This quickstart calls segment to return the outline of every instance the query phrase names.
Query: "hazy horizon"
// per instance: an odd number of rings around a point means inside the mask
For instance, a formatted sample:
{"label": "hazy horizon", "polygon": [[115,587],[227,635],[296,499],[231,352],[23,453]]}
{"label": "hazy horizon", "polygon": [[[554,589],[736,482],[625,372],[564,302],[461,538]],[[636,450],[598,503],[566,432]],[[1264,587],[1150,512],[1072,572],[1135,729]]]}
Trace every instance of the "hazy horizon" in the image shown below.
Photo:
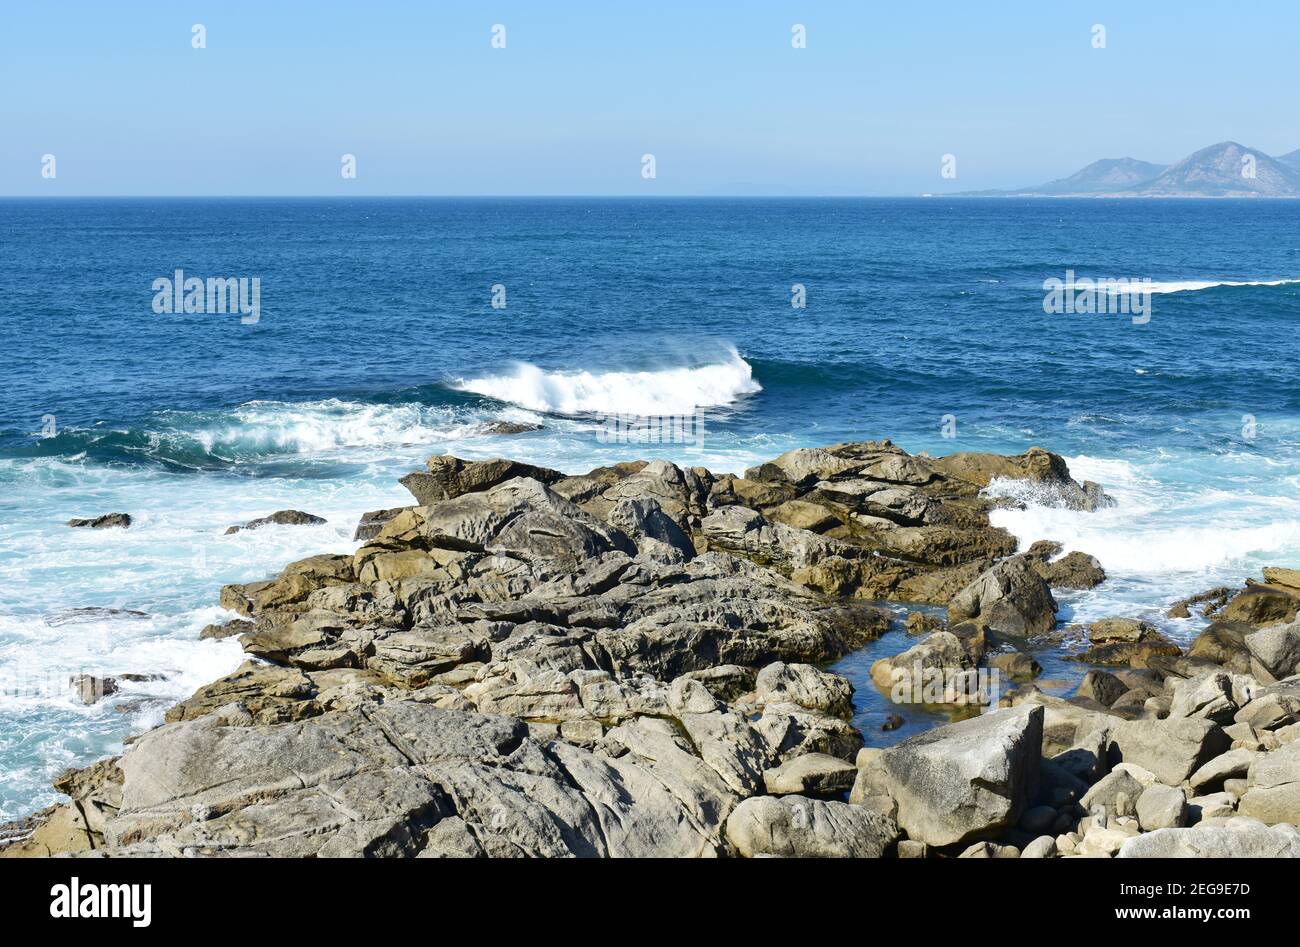
{"label": "hazy horizon", "polygon": [[[238,1],[207,12],[145,1],[127,11],[78,2],[49,8],[10,5],[0,43],[0,77],[12,91],[0,153],[0,195],[8,197],[896,197],[1026,187],[1069,175],[1097,159],[1127,157],[1168,165],[1215,141],[1234,140],[1275,157],[1300,148],[1300,104],[1291,93],[1289,39],[1300,25],[1300,9],[1265,3],[1256,18],[1230,17],[1208,2],[1179,5],[1177,17],[1109,2],[1052,7],[1017,1],[989,11],[944,4],[925,13],[842,3],[757,3],[740,12],[696,9],[678,1],[618,10],[582,1],[544,12],[516,2],[356,9],[339,3],[286,11]],[[1229,82],[1206,62],[1249,63]],[[341,176],[343,155],[355,155],[356,178]],[[805,27],[806,48],[792,47],[794,25]],[[491,45],[496,24],[505,26],[505,49]],[[193,47],[193,25],[203,24],[204,48]],[[42,177],[44,156],[54,155],[56,174]],[[641,174],[647,153],[655,157],[655,177]],[[1096,48],[1094,25],[1105,27],[1105,47]],[[941,176],[948,154],[957,177]]]}

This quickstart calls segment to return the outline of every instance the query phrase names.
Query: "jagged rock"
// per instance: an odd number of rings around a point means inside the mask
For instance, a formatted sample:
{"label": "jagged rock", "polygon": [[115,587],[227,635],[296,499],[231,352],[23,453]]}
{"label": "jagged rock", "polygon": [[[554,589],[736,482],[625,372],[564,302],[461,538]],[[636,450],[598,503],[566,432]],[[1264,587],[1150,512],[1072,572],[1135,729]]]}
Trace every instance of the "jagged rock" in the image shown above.
{"label": "jagged rock", "polygon": [[1203,606],[1203,612],[1207,614],[1223,606],[1235,591],[1227,587],[1217,587],[1181,600],[1173,604],[1166,613],[1166,617],[1173,619],[1191,617],[1191,609],[1196,606]]}
{"label": "jagged rock", "polygon": [[1169,712],[1170,718],[1202,718],[1212,720],[1222,724],[1231,722],[1239,706],[1234,699],[1233,680],[1227,672],[1217,671],[1200,677],[1176,681],[1173,686],[1172,700]]}
{"label": "jagged rock", "polygon": [[949,627],[958,622],[971,621],[995,633],[1020,638],[1026,638],[1049,631],[1055,623],[1056,604],[1047,585],[1032,568],[1026,557],[1015,557],[997,564],[956,595],[948,606]]}
{"label": "jagged rock", "polygon": [[74,518],[67,521],[67,526],[75,528],[90,528],[94,529],[117,528],[129,528],[133,521],[129,513],[111,513],[89,518]]}
{"label": "jagged rock", "polygon": [[929,731],[884,751],[870,764],[859,771],[853,795],[886,795],[898,804],[898,823],[910,838],[938,846],[954,845],[992,835],[1016,823],[1037,786],[1042,738],[1043,709],[1026,706],[992,713]]}
{"label": "jagged rock", "polygon": [[465,461],[449,455],[431,457],[425,462],[429,472],[414,472],[399,480],[412,494],[420,506],[430,506],[441,501],[488,489],[516,478],[526,478],[547,484],[562,480],[564,475],[557,471],[499,458],[479,461]]}
{"label": "jagged rock", "polygon": [[92,705],[104,698],[117,693],[119,689],[116,680],[111,677],[99,678],[86,674],[81,674],[71,677],[69,683],[80,701],[86,705]]}
{"label": "jagged rock", "polygon": [[1105,580],[1106,574],[1100,563],[1095,557],[1076,551],[1054,561],[1047,561],[1043,559],[1031,557],[1031,567],[1051,588],[1079,589],[1083,590],[1093,588]]}
{"label": "jagged rock", "polygon": [[[657,461],[613,465],[576,477],[512,462],[436,458],[413,481],[421,505],[366,514],[356,554],[315,556],[292,563],[271,579],[225,587],[220,603],[243,617],[212,633],[238,632],[244,649],[272,664],[248,664],[168,711],[167,724],[130,742],[114,778],[86,770],[67,783],[77,804],[51,811],[45,822],[81,818],[63,840],[117,854],[528,856],[775,854],[883,854],[899,835],[891,814],[902,807],[924,823],[924,806],[870,790],[863,773],[892,770],[886,752],[851,767],[864,739],[852,723],[852,686],[812,665],[838,658],[889,631],[894,615],[860,601],[880,596],[943,605],[1016,549],[1012,535],[990,526],[982,485],[882,440],[789,455],[740,479]],[[1013,826],[1030,793],[1040,751],[1043,708],[1027,707],[968,721],[988,734],[952,732],[903,752],[898,768],[934,774],[932,807],[970,800],[932,817],[973,839]],[[844,792],[852,776],[854,805],[817,803],[808,811],[729,820],[743,800],[765,790],[802,795]],[[1072,496],[1087,496],[1052,455],[1032,452],[1004,467]],[[946,630],[972,671],[990,644],[987,623],[956,623]],[[1059,765],[1053,778],[1065,806],[1082,796]]]}
{"label": "jagged rock", "polygon": [[1207,821],[1190,828],[1168,828],[1137,836],[1123,843],[1118,853],[1120,858],[1300,858],[1300,831],[1289,825],[1270,827],[1257,820],[1244,817]]}
{"label": "jagged rock", "polygon": [[225,534],[230,535],[245,530],[252,530],[268,525],[319,525],[327,522],[324,518],[298,510],[282,510],[269,515],[251,520],[241,525],[232,525],[226,529]]}
{"label": "jagged rock", "polygon": [[1255,631],[1245,636],[1245,645],[1256,662],[1274,679],[1285,678],[1300,672],[1300,621],[1294,621],[1290,624],[1274,626]]}
{"label": "jagged rock", "polygon": [[846,719],[852,716],[853,687],[846,679],[820,670],[812,665],[775,662],[761,669],[757,675],[753,702],[760,707],[769,704],[792,703],[807,709]]}
{"label": "jagged rock", "polygon": [[353,541],[368,541],[376,537],[383,527],[394,518],[410,508],[406,507],[393,508],[371,511],[364,513],[358,523],[353,536]]}
{"label": "jagged rock", "polygon": [[252,622],[241,619],[237,619],[229,622],[209,624],[202,629],[199,636],[200,640],[223,639],[252,632],[255,626]]}
{"label": "jagged rock", "polygon": [[675,561],[687,561],[695,555],[695,548],[690,539],[674,520],[664,513],[655,499],[629,499],[620,500],[609,513],[608,522],[625,534],[635,543],[639,553],[652,553],[664,556]]}
{"label": "jagged rock", "polygon": [[831,802],[793,795],[778,798],[767,796],[754,797],[739,804],[726,821],[726,838],[742,858],[769,855],[792,857],[881,857],[898,839],[898,827],[893,821],[861,807],[839,802]]}

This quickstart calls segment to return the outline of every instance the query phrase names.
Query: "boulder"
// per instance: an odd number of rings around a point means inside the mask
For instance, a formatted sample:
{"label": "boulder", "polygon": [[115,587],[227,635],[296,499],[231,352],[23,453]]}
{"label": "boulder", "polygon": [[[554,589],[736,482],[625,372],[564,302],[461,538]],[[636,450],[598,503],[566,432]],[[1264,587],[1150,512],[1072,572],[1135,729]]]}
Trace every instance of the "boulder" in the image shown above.
{"label": "boulder", "polygon": [[1286,823],[1300,826],[1300,742],[1293,742],[1270,752],[1258,754],[1249,767],[1246,791],[1239,801],[1238,810],[1242,815],[1253,817],[1267,824]]}
{"label": "boulder", "polygon": [[1256,751],[1244,749],[1232,749],[1225,753],[1213,757],[1197,769],[1189,778],[1189,786],[1199,794],[1209,794],[1221,788],[1225,780],[1245,776],[1248,772],[1257,755]]}
{"label": "boulder", "polygon": [[1027,557],[1015,557],[999,563],[978,577],[974,582],[958,593],[948,605],[948,621],[950,627],[957,622],[970,621],[997,634],[1025,638],[1048,631],[1054,626],[1057,606],[1046,583],[1033,569]]}
{"label": "boulder", "polygon": [[1099,561],[1095,557],[1076,551],[1054,561],[1036,558],[1031,561],[1032,568],[1050,587],[1079,590],[1091,589],[1105,580],[1106,574]]}
{"label": "boulder", "polygon": [[1136,764],[1151,772],[1163,783],[1173,786],[1179,785],[1208,760],[1228,750],[1230,742],[1220,726],[1207,719],[1183,719],[1123,721],[1111,728],[1112,753],[1121,761]]}
{"label": "boulder", "polygon": [[695,546],[675,520],[663,512],[657,500],[652,498],[640,499],[629,499],[620,500],[607,515],[608,522],[625,534],[636,544],[637,552],[663,556],[675,561],[687,561],[695,555]]}
{"label": "boulder", "polygon": [[757,674],[753,702],[759,706],[787,703],[847,720],[852,716],[853,687],[846,679],[819,669],[810,664],[788,664],[784,662],[774,662],[763,667]]}
{"label": "boulder", "polygon": [[779,797],[759,796],[742,801],[727,818],[726,839],[740,856],[831,857],[879,858],[898,840],[898,825],[891,820],[865,808],[845,803],[818,800],[796,795]]}
{"label": "boulder", "polygon": [[1257,628],[1295,620],[1300,609],[1300,591],[1293,589],[1268,585],[1249,585],[1213,614],[1217,620],[1243,623]]}
{"label": "boulder", "polygon": [[1271,828],[1258,820],[1246,818],[1213,819],[1190,828],[1165,828],[1130,839],[1120,847],[1118,858],[1300,858],[1300,832],[1292,826],[1277,826]]}
{"label": "boulder", "polygon": [[1300,621],[1294,621],[1289,624],[1272,626],[1251,632],[1244,637],[1245,645],[1253,658],[1273,679],[1282,679],[1300,672]]}
{"label": "boulder", "polygon": [[775,796],[792,794],[822,797],[837,795],[851,790],[857,774],[856,766],[842,759],[827,754],[812,753],[796,757],[776,768],[765,771],[763,776],[766,792]]}
{"label": "boulder", "polygon": [[1171,703],[1168,716],[1172,718],[1199,718],[1211,720],[1224,724],[1231,722],[1238,706],[1234,699],[1233,681],[1231,675],[1223,671],[1215,671],[1201,677],[1181,680],[1174,683]]}
{"label": "boulder", "polygon": [[1033,705],[989,713],[923,733],[885,751],[858,773],[854,796],[885,795],[897,802],[898,822],[909,838],[937,846],[957,845],[983,837],[995,837],[1001,830],[1015,825],[1037,786],[1042,737],[1043,709]]}
{"label": "boulder", "polygon": [[1076,691],[1076,696],[1084,697],[1095,701],[1105,707],[1110,707],[1124,694],[1130,690],[1129,686],[1113,674],[1103,671],[1093,670],[1085,674]]}
{"label": "boulder", "polygon": [[1181,828],[1187,824],[1188,814],[1188,806],[1186,797],[1181,789],[1153,782],[1143,790],[1136,802],[1136,814],[1143,831],[1148,832],[1170,828]]}

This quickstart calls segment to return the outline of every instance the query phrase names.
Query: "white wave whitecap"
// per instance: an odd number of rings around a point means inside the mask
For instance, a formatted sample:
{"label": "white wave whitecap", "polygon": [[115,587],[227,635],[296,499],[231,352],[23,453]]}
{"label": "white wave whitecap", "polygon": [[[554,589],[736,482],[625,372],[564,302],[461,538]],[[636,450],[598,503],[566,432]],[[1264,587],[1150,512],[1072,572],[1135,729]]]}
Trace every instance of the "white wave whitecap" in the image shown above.
{"label": "white wave whitecap", "polygon": [[1198,291],[1220,287],[1272,287],[1296,284],[1300,284],[1300,279],[1279,279],[1275,280],[1241,281],[1221,280],[1193,280],[1153,281],[1148,284],[1136,281],[1131,281],[1123,285],[1109,286],[1108,290],[1113,295],[1134,295],[1142,293],[1167,294]]}
{"label": "white wave whitecap", "polygon": [[987,494],[1020,501],[1022,508],[998,510],[990,515],[991,522],[1015,534],[1023,548],[1039,538],[1060,541],[1066,549],[1086,552],[1098,558],[1108,573],[1166,583],[1179,574],[1205,577],[1225,568],[1224,582],[1240,582],[1252,567],[1251,559],[1288,558],[1300,545],[1300,503],[1289,497],[1230,493],[1207,486],[1177,491],[1129,461],[1080,456],[1067,458],[1073,477],[1098,481],[1118,503],[1091,513],[1071,509],[1046,491],[1021,481],[993,484]]}
{"label": "white wave whitecap", "polygon": [[532,410],[555,414],[572,415],[591,413],[649,416],[687,415],[699,408],[728,406],[744,395],[762,391],[761,387],[753,377],[752,368],[734,349],[720,362],[691,367],[677,367],[654,371],[548,372],[532,364],[518,363],[512,373],[460,380],[454,385],[458,390],[475,393]]}

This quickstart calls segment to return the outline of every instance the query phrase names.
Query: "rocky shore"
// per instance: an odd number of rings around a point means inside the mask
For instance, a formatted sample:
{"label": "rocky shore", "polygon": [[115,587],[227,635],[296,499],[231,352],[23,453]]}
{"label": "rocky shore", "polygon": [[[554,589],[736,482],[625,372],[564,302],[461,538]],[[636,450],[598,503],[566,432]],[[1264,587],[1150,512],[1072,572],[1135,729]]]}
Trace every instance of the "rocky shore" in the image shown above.
{"label": "rocky shore", "polygon": [[[417,503],[365,515],[354,554],[304,558],[265,581],[223,588],[220,603],[239,616],[205,636],[237,636],[250,661],[168,710],[165,724],[129,740],[122,755],[60,776],[54,784],[70,801],[0,830],[0,856],[859,856],[863,857],[1300,856],[1300,571],[1273,568],[1241,589],[1214,589],[1172,608],[1213,620],[1186,653],[1150,624],[1122,615],[1072,631],[1088,643],[1078,657],[1093,668],[1068,700],[1037,690],[1032,646],[1060,634],[1052,588],[1089,588],[1105,580],[1104,563],[1044,537],[1021,553],[1013,536],[990,525],[999,480],[1030,480],[1037,495],[1082,511],[1110,503],[1099,484],[1075,482],[1062,458],[1039,448],[1011,457],[981,454],[911,455],[884,440],[792,451],[736,477],[659,461],[621,464],[575,476],[508,460],[467,461],[441,456],[402,480]],[[871,668],[876,687],[950,708],[954,721],[886,749],[867,748],[851,722],[853,685],[823,667],[895,627],[897,603],[924,606],[906,615],[907,648]],[[937,702],[918,680],[933,671],[946,682]],[[1017,686],[992,694],[975,686],[992,674]]]}

